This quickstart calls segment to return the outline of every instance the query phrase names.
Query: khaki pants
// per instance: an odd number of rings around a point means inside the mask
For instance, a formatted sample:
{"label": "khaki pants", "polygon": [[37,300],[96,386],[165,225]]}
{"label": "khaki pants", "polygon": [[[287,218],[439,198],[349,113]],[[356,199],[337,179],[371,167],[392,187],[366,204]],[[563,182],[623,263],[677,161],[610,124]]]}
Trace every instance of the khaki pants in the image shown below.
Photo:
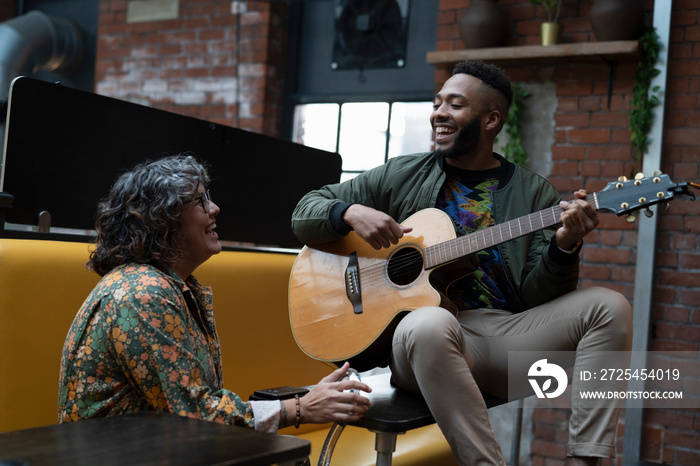
{"label": "khaki pants", "polygon": [[[519,314],[501,310],[479,309],[460,312],[457,316],[439,307],[422,308],[410,312],[400,323],[394,335],[391,368],[395,383],[402,388],[422,393],[432,413],[450,445],[455,458],[463,466],[505,464],[490,423],[481,392],[498,397],[507,397],[508,351],[575,351],[577,367],[591,352],[614,351],[629,351],[631,347],[632,314],[630,303],[619,293],[603,288],[596,287],[576,291]],[[569,425],[568,456],[598,457],[615,457],[614,439],[618,413],[618,409],[603,406],[593,407],[584,405],[572,394],[572,413]]]}

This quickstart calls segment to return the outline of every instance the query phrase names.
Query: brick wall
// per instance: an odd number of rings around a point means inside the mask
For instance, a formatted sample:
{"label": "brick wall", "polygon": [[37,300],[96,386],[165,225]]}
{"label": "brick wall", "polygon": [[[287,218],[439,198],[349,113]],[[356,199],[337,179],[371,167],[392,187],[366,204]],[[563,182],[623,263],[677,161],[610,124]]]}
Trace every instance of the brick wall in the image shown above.
{"label": "brick wall", "polygon": [[181,1],[178,19],[127,23],[127,0],[100,0],[99,31],[96,64],[96,92],[102,94],[189,116],[274,136],[279,136],[281,114],[287,8],[285,2],[263,2],[220,0]]}
{"label": "brick wall", "polygon": [[[602,62],[582,64],[556,64],[550,79],[556,84],[555,144],[552,149],[553,171],[549,179],[566,196],[571,196],[572,187],[582,186],[591,191],[598,191],[609,181],[635,170],[629,139],[627,113],[632,95],[636,63],[621,63],[617,66],[612,98],[608,109],[607,98],[608,66]],[[659,213],[659,232],[656,250],[656,284],[653,291],[653,333],[651,350],[698,350],[700,345],[700,243],[700,203],[679,200],[672,203],[669,213]],[[700,8],[695,0],[675,0],[673,7],[662,171],[669,174],[674,181],[698,181],[700,157]],[[637,237],[637,223],[631,224],[613,215],[601,215],[600,227],[586,238],[582,254],[581,287],[600,285],[617,290],[633,301]],[[649,409],[645,413],[642,460],[681,465],[700,465],[700,416],[697,409],[684,411]],[[532,444],[533,465],[561,465],[568,434],[569,409],[563,407],[558,409],[540,408],[535,410],[533,422],[535,437]],[[509,18],[508,46],[539,44],[539,24],[544,16],[527,0],[499,0],[498,4]],[[565,1],[561,10],[561,22],[564,29],[562,42],[582,42],[596,40],[587,16],[593,1]],[[452,50],[464,48],[456,24],[470,0],[441,0],[437,50]],[[507,74],[516,82],[536,82],[542,80],[540,67],[534,66],[506,67]],[[618,464],[622,464],[622,436],[624,432],[624,414],[618,425]],[[653,0],[642,0],[648,25],[652,23]],[[443,68],[436,71],[436,87],[440,86],[449,75],[449,69]]]}

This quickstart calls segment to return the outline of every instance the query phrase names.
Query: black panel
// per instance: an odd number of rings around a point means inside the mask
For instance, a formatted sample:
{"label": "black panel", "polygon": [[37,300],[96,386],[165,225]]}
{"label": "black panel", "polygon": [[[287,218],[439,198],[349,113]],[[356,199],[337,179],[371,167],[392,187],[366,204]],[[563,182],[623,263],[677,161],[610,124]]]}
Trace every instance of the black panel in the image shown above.
{"label": "black panel", "polygon": [[3,190],[15,196],[14,206],[5,219],[11,223],[35,225],[40,211],[50,211],[54,227],[92,229],[97,200],[104,196],[119,174],[144,159],[188,151],[211,164],[213,199],[222,210],[217,219],[217,230],[222,240],[286,247],[300,247],[290,228],[291,212],[300,198],[308,191],[339,180],[341,169],[341,156],[279,139],[143,106],[29,78],[18,78],[12,85],[7,133],[7,148],[4,164]]}
{"label": "black panel", "polygon": [[335,27],[335,36],[331,68],[339,70],[348,69],[389,68],[403,67],[405,63],[405,55],[409,0],[400,0],[401,6],[394,0],[337,0]]}
{"label": "black panel", "polygon": [[337,1],[316,1],[303,3],[302,24],[299,33],[298,81],[292,104],[312,102],[388,101],[401,100],[405,101],[432,100],[435,90],[434,76],[435,67],[426,62],[426,53],[435,49],[438,19],[438,0],[417,0],[409,2],[409,12],[404,16],[408,23],[405,29],[405,61],[401,66],[390,68],[375,68],[368,66],[361,72],[356,69],[333,69],[336,32],[336,19],[341,15],[343,2]]}

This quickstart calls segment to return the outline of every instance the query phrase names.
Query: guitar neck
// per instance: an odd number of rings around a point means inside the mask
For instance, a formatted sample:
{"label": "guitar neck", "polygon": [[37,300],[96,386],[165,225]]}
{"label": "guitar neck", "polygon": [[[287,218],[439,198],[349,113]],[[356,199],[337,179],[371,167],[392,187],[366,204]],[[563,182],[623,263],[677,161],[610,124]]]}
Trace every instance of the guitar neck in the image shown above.
{"label": "guitar neck", "polygon": [[[425,268],[430,269],[474,253],[551,226],[558,224],[563,209],[558,205],[474,232],[442,243],[427,247],[424,251],[425,257]],[[586,197],[586,201],[598,209],[596,193],[592,193]]]}

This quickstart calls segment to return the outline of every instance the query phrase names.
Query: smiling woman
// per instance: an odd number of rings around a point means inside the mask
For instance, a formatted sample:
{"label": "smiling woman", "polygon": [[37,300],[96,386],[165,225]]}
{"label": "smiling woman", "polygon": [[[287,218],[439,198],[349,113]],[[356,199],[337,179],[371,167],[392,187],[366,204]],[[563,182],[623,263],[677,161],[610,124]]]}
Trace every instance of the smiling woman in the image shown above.
{"label": "smiling woman", "polygon": [[182,258],[177,261],[174,267],[178,274],[183,280],[193,273],[196,268],[207,260],[213,255],[219,253],[222,248],[218,238],[218,234],[213,230],[216,228],[215,217],[220,211],[219,207],[211,200],[209,193],[200,185],[198,189],[198,194],[193,201],[182,208],[181,230],[185,253]]}
{"label": "smiling woman", "polygon": [[357,394],[343,393],[350,388],[372,391],[367,385],[353,381],[339,381],[348,369],[347,365],[325,378],[302,399],[247,402],[223,387],[220,346],[215,324],[211,288],[200,285],[192,274],[196,268],[222,249],[215,227],[220,208],[212,201],[207,189],[210,180],[207,168],[191,156],[179,155],[141,164],[119,178],[108,195],[98,206],[95,229],[98,235],[87,266],[103,277],[78,311],[64,343],[60,373],[58,421],[65,422],[100,416],[112,416],[143,411],[171,412],[176,414],[229,424],[235,424],[270,432],[291,424],[358,420],[366,410],[370,400]]}

